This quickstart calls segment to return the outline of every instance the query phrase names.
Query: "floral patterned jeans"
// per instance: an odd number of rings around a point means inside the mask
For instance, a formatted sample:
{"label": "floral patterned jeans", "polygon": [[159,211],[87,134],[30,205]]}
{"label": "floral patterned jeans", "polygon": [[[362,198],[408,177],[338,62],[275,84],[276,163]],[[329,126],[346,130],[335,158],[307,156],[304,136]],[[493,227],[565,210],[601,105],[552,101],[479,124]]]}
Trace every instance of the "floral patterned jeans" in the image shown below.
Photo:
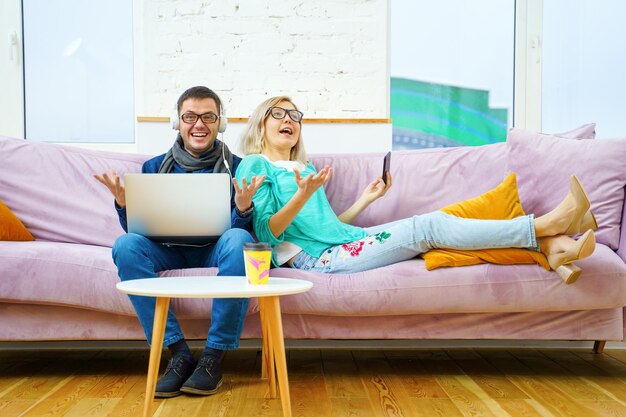
{"label": "floral patterned jeans", "polygon": [[326,273],[349,273],[369,270],[410,259],[432,249],[449,249],[466,250],[496,248],[523,248],[539,251],[534,226],[534,215],[521,216],[510,220],[481,220],[460,218],[438,211],[364,229],[368,234],[364,239],[327,248],[318,259],[301,250],[292,263],[293,268]]}

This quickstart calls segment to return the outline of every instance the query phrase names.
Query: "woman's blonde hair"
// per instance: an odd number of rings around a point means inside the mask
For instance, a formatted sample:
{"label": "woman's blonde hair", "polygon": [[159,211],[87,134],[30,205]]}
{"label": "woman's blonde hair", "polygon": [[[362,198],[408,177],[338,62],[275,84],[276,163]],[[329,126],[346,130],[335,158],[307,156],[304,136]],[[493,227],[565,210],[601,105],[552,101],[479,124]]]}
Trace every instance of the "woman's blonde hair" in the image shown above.
{"label": "woman's blonde hair", "polygon": [[[245,127],[239,142],[239,146],[244,155],[259,154],[263,152],[265,140],[265,129],[264,124],[267,117],[271,117],[268,112],[269,109],[277,105],[281,102],[286,101],[290,103],[298,110],[297,106],[293,102],[289,96],[276,96],[268,99],[259,104],[250,117],[248,123]],[[290,160],[300,162],[306,164],[307,160],[300,128],[297,144],[290,150]]]}

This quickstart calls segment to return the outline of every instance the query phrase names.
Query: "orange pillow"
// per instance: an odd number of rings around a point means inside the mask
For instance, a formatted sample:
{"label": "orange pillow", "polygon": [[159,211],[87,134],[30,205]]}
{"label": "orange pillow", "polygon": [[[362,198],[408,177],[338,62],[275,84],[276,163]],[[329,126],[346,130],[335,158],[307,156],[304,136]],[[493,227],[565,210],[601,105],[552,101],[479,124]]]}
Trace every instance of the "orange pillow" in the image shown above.
{"label": "orange pillow", "polygon": [[23,224],[4,203],[0,199],[0,241],[31,241],[35,240],[31,233],[26,228]]}
{"label": "orange pillow", "polygon": [[[515,173],[510,173],[502,183],[495,188],[477,197],[444,207],[441,211],[458,217],[467,218],[495,220],[510,219],[525,215],[519,199]],[[528,264],[537,263],[549,271],[550,268],[546,258],[542,253],[526,249],[507,248],[503,249],[467,250],[441,249],[430,250],[422,255],[426,262],[426,269],[431,270],[439,267],[450,266],[465,266],[483,263],[506,264]]]}

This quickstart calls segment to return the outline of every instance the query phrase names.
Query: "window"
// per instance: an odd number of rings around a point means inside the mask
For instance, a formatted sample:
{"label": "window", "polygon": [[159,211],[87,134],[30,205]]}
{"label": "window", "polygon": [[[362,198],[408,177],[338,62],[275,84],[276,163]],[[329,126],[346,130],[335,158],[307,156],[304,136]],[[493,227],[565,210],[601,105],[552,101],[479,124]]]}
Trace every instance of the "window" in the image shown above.
{"label": "window", "polygon": [[583,123],[597,122],[598,137],[624,137],[623,116],[626,112],[626,84],[623,77],[626,72],[626,55],[624,51],[626,39],[626,3],[621,0],[599,0],[592,2],[584,0],[552,0],[543,2],[542,88],[541,131],[556,132],[568,130]]}
{"label": "window", "polygon": [[94,142],[125,143],[134,142],[133,75],[132,25],[132,2],[125,0],[111,0],[104,2],[95,2],[76,0],[23,0],[25,108],[25,137],[31,140],[51,142]]}
{"label": "window", "polygon": [[393,123],[393,149],[489,144],[505,140],[507,129],[512,125],[515,1],[477,0],[470,2],[443,0],[436,2],[424,0],[393,0],[391,4],[390,28],[391,32],[391,116]]}

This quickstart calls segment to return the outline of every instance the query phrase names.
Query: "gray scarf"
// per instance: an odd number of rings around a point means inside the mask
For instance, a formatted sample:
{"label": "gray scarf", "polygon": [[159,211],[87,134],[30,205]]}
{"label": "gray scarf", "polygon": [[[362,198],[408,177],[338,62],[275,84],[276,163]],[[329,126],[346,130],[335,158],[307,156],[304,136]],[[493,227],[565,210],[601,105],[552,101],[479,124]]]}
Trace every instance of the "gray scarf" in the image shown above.
{"label": "gray scarf", "polygon": [[167,153],[157,173],[169,173],[173,168],[174,163],[178,164],[180,167],[189,172],[213,167],[213,173],[225,173],[229,171],[224,163],[224,158],[227,160],[229,168],[233,166],[233,156],[228,147],[223,142],[216,140],[212,149],[198,158],[192,157],[184,148],[184,144],[181,136],[179,133],[174,144]]}

